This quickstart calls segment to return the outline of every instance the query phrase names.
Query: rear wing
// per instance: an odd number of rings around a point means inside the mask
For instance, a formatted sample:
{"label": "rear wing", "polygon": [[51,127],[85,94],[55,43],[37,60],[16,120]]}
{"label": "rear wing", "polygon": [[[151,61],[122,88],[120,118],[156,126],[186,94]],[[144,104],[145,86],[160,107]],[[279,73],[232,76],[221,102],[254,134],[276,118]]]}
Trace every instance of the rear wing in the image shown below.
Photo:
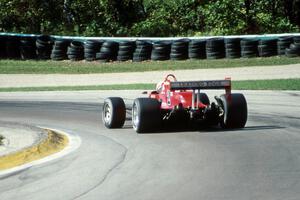
{"label": "rear wing", "polygon": [[200,81],[178,81],[170,82],[170,89],[173,90],[193,90],[192,95],[192,109],[195,109],[195,98],[196,100],[196,105],[198,105],[199,101],[200,101],[199,96],[201,88],[202,89],[225,89],[226,96],[227,95],[230,99],[231,95],[231,79],[229,78],[224,79],[226,80],[220,80]]}
{"label": "rear wing", "polygon": [[231,79],[227,78],[224,80],[218,80],[200,81],[179,81],[171,82],[170,85],[170,89],[173,90],[191,90],[210,89],[219,89],[231,90]]}

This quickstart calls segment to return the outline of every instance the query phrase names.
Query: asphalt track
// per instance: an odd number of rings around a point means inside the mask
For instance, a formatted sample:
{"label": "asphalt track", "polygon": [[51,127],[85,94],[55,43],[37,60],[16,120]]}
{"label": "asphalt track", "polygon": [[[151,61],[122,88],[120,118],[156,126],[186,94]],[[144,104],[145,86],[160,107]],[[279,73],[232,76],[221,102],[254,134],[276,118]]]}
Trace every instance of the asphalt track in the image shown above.
{"label": "asphalt track", "polygon": [[0,177],[0,200],[9,200],[28,199],[32,200],[49,199],[63,200],[74,199],[97,199],[110,200],[121,199],[136,200],[171,199],[240,200],[256,199],[267,200],[294,200],[299,199],[300,193],[300,92],[244,92],[248,102],[249,112],[249,118],[245,129],[224,131],[216,128],[189,132],[174,132],[138,135],[130,127],[128,122],[124,129],[106,130],[101,121],[101,102],[84,102],[79,99],[72,102],[56,101],[40,101],[35,98],[25,101],[21,99],[0,100],[0,120],[21,122],[63,130],[71,134],[77,134],[81,137],[82,143],[78,150],[62,158],[9,175]]}

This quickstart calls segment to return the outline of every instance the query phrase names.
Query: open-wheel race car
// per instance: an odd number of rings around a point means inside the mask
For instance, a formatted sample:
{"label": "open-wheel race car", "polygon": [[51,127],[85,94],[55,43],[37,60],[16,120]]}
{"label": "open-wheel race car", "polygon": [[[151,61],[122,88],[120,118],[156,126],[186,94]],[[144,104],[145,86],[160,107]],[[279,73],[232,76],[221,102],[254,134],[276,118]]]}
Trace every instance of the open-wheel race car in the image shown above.
{"label": "open-wheel race car", "polygon": [[[168,74],[162,83],[157,84],[156,90],[152,91],[147,98],[136,98],[133,103],[132,108],[132,126],[137,133],[152,132],[159,131],[163,128],[171,128],[195,126],[219,126],[230,129],[243,128],[247,121],[247,103],[243,94],[237,93],[231,93],[231,81],[228,77],[224,80],[196,81],[178,81],[174,75]],[[122,128],[125,122],[126,116],[126,108],[124,100],[119,97],[110,97],[104,100],[102,118],[104,125],[108,128]],[[215,97],[216,102],[211,103],[206,93],[201,92],[205,89],[225,89],[225,94]]]}

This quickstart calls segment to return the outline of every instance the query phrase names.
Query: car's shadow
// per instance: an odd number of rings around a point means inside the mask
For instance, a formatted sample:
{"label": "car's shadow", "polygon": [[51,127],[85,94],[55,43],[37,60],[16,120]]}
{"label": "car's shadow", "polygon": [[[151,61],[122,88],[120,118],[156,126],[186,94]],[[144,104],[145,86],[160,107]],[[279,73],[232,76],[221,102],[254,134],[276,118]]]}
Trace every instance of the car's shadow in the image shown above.
{"label": "car's shadow", "polygon": [[[154,132],[150,132],[146,134],[155,134],[170,133],[174,133],[183,132],[181,133],[188,132],[209,132],[207,133],[216,132],[225,132],[240,131],[249,132],[263,130],[268,130],[285,129],[286,127],[274,125],[267,125],[247,126],[243,128],[229,129],[225,129],[219,126],[200,126],[185,128],[180,127],[170,128],[169,129],[170,125],[166,125],[158,131]],[[125,125],[122,127],[125,129],[132,129],[131,120],[131,110],[127,108],[127,112]]]}
{"label": "car's shadow", "polygon": [[226,129],[219,127],[208,127],[200,128],[196,131],[203,132],[224,132],[241,131],[245,131],[247,132],[252,131],[267,130],[284,129],[287,127],[272,125],[261,125],[259,126],[247,126],[243,128],[230,129]]}
{"label": "car's shadow", "polygon": [[[207,132],[207,133],[220,132],[230,132],[234,131],[251,132],[256,132],[260,130],[269,130],[284,129],[287,127],[272,125],[259,125],[257,126],[247,126],[243,128],[231,129],[225,129],[220,127],[220,126],[209,127],[205,127],[185,128],[167,128],[166,127],[159,130],[159,131],[147,133],[148,134],[157,134],[170,133],[174,133],[183,132],[181,133],[190,132],[198,132],[202,133]],[[122,127],[125,129],[132,129],[132,125],[130,124],[126,124]]]}

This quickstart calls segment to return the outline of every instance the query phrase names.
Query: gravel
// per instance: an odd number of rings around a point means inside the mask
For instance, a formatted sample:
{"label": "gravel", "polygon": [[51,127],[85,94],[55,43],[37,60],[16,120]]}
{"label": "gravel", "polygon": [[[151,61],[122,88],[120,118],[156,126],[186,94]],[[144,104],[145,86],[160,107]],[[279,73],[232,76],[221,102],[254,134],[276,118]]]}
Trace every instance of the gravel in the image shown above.
{"label": "gravel", "polygon": [[10,122],[6,122],[0,121],[0,131],[1,135],[5,138],[1,141],[4,143],[0,146],[0,156],[15,152],[39,143],[47,137],[47,132],[42,129],[38,128],[28,125],[18,123]]}

